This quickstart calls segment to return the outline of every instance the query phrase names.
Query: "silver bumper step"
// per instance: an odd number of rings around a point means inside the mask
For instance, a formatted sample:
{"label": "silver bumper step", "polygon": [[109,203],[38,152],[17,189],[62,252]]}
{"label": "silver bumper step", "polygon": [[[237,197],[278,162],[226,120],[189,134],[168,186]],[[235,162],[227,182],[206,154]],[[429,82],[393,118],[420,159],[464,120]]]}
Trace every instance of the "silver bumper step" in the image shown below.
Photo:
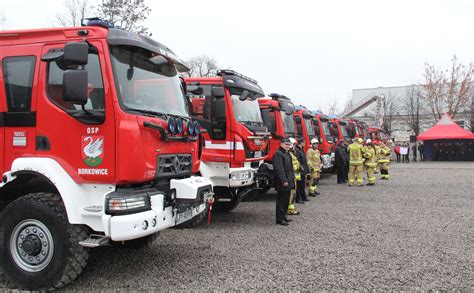
{"label": "silver bumper step", "polygon": [[110,237],[102,235],[95,234],[91,234],[88,238],[84,240],[79,242],[80,245],[86,247],[93,248],[106,245],[109,244],[110,238]]}

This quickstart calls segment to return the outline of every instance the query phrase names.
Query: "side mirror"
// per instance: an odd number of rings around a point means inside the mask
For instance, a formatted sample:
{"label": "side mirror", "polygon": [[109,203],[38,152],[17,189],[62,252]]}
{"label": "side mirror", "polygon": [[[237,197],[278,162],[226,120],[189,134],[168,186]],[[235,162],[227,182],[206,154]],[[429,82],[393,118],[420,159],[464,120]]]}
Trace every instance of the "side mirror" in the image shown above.
{"label": "side mirror", "polygon": [[202,95],[203,93],[203,88],[197,85],[188,85],[186,91],[188,92],[186,93],[191,93],[195,95]]}
{"label": "side mirror", "polygon": [[65,70],[63,77],[63,98],[65,102],[69,102],[74,104],[85,105],[88,99],[88,74],[86,70]]}
{"label": "side mirror", "polygon": [[243,101],[247,100],[247,99],[250,95],[249,91],[245,90],[244,90],[239,97],[240,102],[241,101]]}
{"label": "side mirror", "polygon": [[214,109],[212,116],[217,119],[225,119],[226,117],[226,109],[225,100],[223,99],[217,99],[213,101]]}
{"label": "side mirror", "polygon": [[213,97],[221,98],[225,96],[224,87],[220,86],[213,86],[211,90],[211,93]]}
{"label": "side mirror", "polygon": [[69,42],[71,43],[67,43],[64,47],[64,51],[63,60],[67,63],[73,64],[76,65],[86,65],[88,62],[88,58],[89,46],[87,43],[83,42]]}

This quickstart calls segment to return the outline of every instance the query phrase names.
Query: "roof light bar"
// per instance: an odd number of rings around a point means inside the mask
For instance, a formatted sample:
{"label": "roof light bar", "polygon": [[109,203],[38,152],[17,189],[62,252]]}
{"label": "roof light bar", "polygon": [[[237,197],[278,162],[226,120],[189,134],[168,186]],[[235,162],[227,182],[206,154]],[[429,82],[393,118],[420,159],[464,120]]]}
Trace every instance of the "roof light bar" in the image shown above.
{"label": "roof light bar", "polygon": [[272,93],[268,95],[270,96],[270,97],[275,100],[282,99],[286,100],[290,100],[289,98],[283,95],[281,95],[276,93]]}
{"label": "roof light bar", "polygon": [[258,84],[259,83],[255,80],[251,78],[236,72],[237,71],[224,69],[223,70],[219,70],[217,73],[217,75],[223,77],[226,75],[234,75],[252,82],[256,84]]}
{"label": "roof light bar", "polygon": [[101,19],[97,17],[93,17],[91,18],[87,18],[81,19],[81,25],[84,26],[94,26],[101,27],[109,29],[110,28],[115,28],[114,24],[108,21]]}

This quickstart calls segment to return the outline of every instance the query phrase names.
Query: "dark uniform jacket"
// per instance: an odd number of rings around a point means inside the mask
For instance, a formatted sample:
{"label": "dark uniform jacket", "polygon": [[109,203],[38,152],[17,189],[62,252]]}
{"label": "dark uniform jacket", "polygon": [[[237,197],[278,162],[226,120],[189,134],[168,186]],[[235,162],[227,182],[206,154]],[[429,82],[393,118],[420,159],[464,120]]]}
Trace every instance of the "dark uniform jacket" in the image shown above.
{"label": "dark uniform jacket", "polygon": [[[295,180],[293,168],[292,164],[292,160],[289,153],[285,152],[285,150],[280,147],[274,155],[272,160],[274,172],[274,186],[277,191],[289,191],[295,188]],[[288,182],[288,186],[283,186],[283,182]]]}
{"label": "dark uniform jacket", "polygon": [[304,176],[310,173],[306,156],[304,150],[302,149],[298,146],[296,146],[295,149],[297,158],[300,164],[303,168],[303,170],[302,175]]}
{"label": "dark uniform jacket", "polygon": [[348,162],[347,158],[348,156],[347,152],[345,148],[342,144],[338,144],[336,148],[335,155],[335,165],[337,169],[342,168],[340,169],[344,169]]}

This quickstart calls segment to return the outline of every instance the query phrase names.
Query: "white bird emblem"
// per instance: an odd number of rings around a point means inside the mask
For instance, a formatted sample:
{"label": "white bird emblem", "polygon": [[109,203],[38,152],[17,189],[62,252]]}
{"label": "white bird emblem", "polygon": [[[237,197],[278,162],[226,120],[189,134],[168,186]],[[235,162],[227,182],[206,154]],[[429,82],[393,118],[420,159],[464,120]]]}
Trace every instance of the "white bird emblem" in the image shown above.
{"label": "white bird emblem", "polygon": [[84,138],[84,141],[88,141],[89,142],[84,148],[84,154],[88,157],[92,158],[96,158],[100,156],[103,152],[103,138],[98,138],[94,141],[92,137],[88,137]]}

